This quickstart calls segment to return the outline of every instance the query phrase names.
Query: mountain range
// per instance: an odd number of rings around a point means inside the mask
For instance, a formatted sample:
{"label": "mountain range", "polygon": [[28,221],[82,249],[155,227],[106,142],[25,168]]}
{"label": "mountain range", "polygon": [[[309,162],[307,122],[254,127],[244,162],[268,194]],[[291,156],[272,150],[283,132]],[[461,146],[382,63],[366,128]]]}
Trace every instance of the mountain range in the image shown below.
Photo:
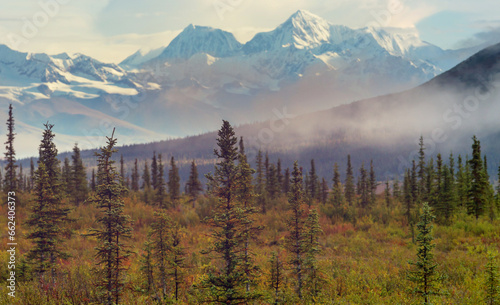
{"label": "mountain range", "polygon": [[[333,162],[338,162],[341,173],[345,173],[346,156],[350,153],[354,169],[358,169],[363,162],[368,167],[371,158],[374,162],[378,181],[397,177],[401,180],[405,170],[412,166],[412,160],[418,158],[418,139],[423,136],[426,156],[435,159],[439,152],[448,163],[448,155],[453,154],[457,163],[457,156],[461,155],[463,161],[470,156],[473,134],[481,141],[482,153],[488,156],[488,168],[494,180],[500,164],[500,123],[498,116],[500,108],[500,43],[482,50],[448,71],[415,88],[396,93],[366,99],[320,111],[294,116],[276,114],[274,119],[257,123],[239,125],[235,129],[236,135],[244,138],[246,152],[249,160],[254,164],[258,151],[268,152],[271,163],[281,159],[283,168],[290,167],[295,159],[308,171],[310,159],[315,159],[318,175],[328,179],[332,177]],[[200,135],[145,144],[129,145],[118,148],[123,157],[129,174],[137,157],[142,162],[150,159],[154,152],[163,154],[164,160],[174,156],[180,166],[181,178],[186,181],[191,160],[195,160],[201,176],[211,171],[216,160],[212,153],[216,145],[217,132],[213,131]],[[81,153],[87,165],[96,166],[93,151],[88,150]]]}
{"label": "mountain range", "polygon": [[189,25],[165,47],[151,52],[136,52],[118,65],[103,63],[82,54],[70,55],[64,53],[57,55],[22,53],[0,45],[0,106],[6,109],[9,103],[14,103],[20,141],[26,144],[26,156],[36,153],[36,139],[41,133],[42,123],[48,121],[54,124],[62,149],[67,151],[76,140],[85,148],[96,147],[114,126],[123,143],[129,144],[203,133],[218,128],[222,118],[241,124],[272,119],[278,110],[297,115],[347,104],[353,101],[404,90],[417,86],[448,70],[483,47],[455,50],[445,50],[419,39],[416,33],[400,30],[376,28],[353,29],[339,25],[334,25],[307,11],[299,10],[274,30],[256,34],[249,42],[241,43],[230,32],[203,26]]}

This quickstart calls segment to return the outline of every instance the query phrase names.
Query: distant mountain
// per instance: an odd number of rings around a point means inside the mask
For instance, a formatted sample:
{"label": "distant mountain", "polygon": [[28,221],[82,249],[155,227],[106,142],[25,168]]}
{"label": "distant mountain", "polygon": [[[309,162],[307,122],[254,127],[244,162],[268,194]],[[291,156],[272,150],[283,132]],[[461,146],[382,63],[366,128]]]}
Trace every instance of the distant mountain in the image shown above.
{"label": "distant mountain", "polygon": [[[419,137],[423,136],[428,158],[440,153],[446,159],[451,152],[456,158],[460,153],[464,161],[466,154],[470,154],[471,137],[476,134],[481,141],[483,154],[488,156],[490,175],[494,176],[500,164],[500,122],[497,117],[500,110],[500,43],[479,52],[452,69],[413,89],[402,92],[359,101],[325,110],[295,117],[277,117],[271,121],[243,125],[236,128],[236,136],[243,136],[249,160],[253,162],[258,151],[268,151],[272,162],[280,158],[286,168],[296,159],[306,168],[311,158],[315,159],[320,176],[331,177],[333,163],[337,162],[344,172],[346,155],[351,154],[355,168],[373,158],[379,181],[402,175],[417,155]],[[189,163],[192,159],[197,160],[201,174],[213,170],[216,131],[202,135],[141,145],[126,146],[119,149],[129,164],[136,158],[149,159],[154,152],[175,157],[180,162],[183,179],[187,179]],[[90,152],[84,152],[90,161]]]}
{"label": "distant mountain", "polygon": [[[0,107],[7,109],[9,103],[14,103],[18,121],[36,129],[49,120],[62,128],[63,135],[80,142],[95,143],[88,140],[89,134],[105,136],[116,125],[118,135],[126,144],[198,134],[217,129],[222,118],[241,124],[272,119],[276,111],[284,109],[289,113],[299,115],[350,103],[354,101],[408,89],[423,83],[452,67],[473,53],[476,49],[446,50],[420,40],[416,33],[375,28],[350,29],[344,26],[334,25],[307,11],[299,10],[274,30],[259,34],[243,45],[230,32],[203,26],[189,25],[166,47],[150,51],[138,51],[118,65],[104,63],[81,54],[71,55],[67,54],[51,55],[18,52],[0,45]],[[37,143],[31,141],[32,151],[36,152]]]}
{"label": "distant mountain", "polygon": [[157,57],[164,51],[166,47],[161,47],[156,49],[150,50],[146,50],[142,49],[131,55],[124,60],[119,64],[119,66],[125,69],[130,70],[137,68],[143,64],[144,63],[152,59]]}

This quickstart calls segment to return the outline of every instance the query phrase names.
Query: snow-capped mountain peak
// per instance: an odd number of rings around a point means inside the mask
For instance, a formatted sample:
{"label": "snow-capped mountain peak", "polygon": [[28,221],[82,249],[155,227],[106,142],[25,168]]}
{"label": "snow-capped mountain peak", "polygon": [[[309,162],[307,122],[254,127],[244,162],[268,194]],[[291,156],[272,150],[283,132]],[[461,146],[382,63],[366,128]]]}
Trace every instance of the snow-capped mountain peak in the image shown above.
{"label": "snow-capped mountain peak", "polygon": [[188,59],[193,55],[199,53],[206,53],[212,56],[219,57],[225,57],[235,55],[241,48],[241,43],[237,41],[233,34],[219,29],[215,29],[211,27],[201,26],[190,24],[173,40],[170,43],[160,55],[159,58],[164,59]]}
{"label": "snow-capped mountain peak", "polygon": [[322,18],[304,10],[299,10],[287,19],[286,21],[270,32],[258,33],[248,42],[243,47],[245,53],[250,54],[285,47],[293,47],[297,49],[309,49],[317,47],[330,41],[330,24]]}

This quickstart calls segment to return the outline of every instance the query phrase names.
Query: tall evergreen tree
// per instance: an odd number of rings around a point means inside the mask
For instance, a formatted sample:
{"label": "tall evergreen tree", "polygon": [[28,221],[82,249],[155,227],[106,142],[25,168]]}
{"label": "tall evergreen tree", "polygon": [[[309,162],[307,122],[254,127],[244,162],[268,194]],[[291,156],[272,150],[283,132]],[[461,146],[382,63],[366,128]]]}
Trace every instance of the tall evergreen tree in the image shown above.
{"label": "tall evergreen tree", "polygon": [[306,250],[304,246],[305,242],[305,230],[306,212],[304,208],[304,199],[302,189],[302,173],[299,168],[297,161],[295,161],[291,180],[291,188],[288,195],[289,209],[289,215],[287,220],[288,234],[286,238],[285,248],[293,255],[289,263],[293,266],[293,273],[296,278],[297,284],[296,290],[299,299],[302,299],[303,280],[304,272],[304,265]]}
{"label": "tall evergreen tree", "polygon": [[167,294],[168,266],[168,259],[170,244],[170,226],[172,222],[171,218],[163,211],[154,213],[154,220],[151,226],[151,230],[148,237],[151,239],[153,252],[154,261],[158,269],[158,277],[160,284],[163,299]]}
{"label": "tall evergreen tree", "polygon": [[207,278],[201,286],[210,290],[210,302],[225,304],[240,304],[256,297],[254,293],[246,291],[246,283],[248,279],[246,272],[247,268],[244,258],[245,241],[250,233],[248,232],[250,220],[245,209],[237,199],[240,192],[238,188],[240,172],[236,164],[239,157],[237,145],[238,141],[229,122],[223,120],[223,124],[218,133],[217,144],[218,148],[213,151],[218,160],[215,166],[215,171],[213,175],[206,175],[211,185],[211,194],[219,200],[212,217],[208,221],[212,228],[211,235],[213,242],[204,253],[213,253],[221,263],[216,265],[209,273]]}
{"label": "tall evergreen tree", "polygon": [[173,279],[174,289],[174,296],[176,303],[179,299],[179,295],[180,289],[184,281],[184,277],[186,265],[185,261],[186,255],[185,249],[182,245],[182,241],[185,235],[185,231],[181,227],[178,222],[174,222],[170,227],[170,243],[168,249],[168,261],[170,272],[169,276]]}
{"label": "tall evergreen tree", "polygon": [[122,184],[123,185],[127,188],[129,187],[126,182],[127,181],[126,178],[124,162],[123,156],[121,153],[120,158],[120,173]]}
{"label": "tall evergreen tree", "polygon": [[[29,177],[30,185],[30,191],[34,189],[35,175],[35,167],[34,162],[32,158],[30,158],[30,179]],[[2,180],[0,174],[0,181]]]}
{"label": "tall evergreen tree", "polygon": [[304,244],[306,253],[304,262],[305,272],[305,286],[307,289],[309,294],[314,301],[317,298],[322,289],[322,280],[319,267],[317,260],[317,256],[320,252],[319,236],[322,232],[319,222],[319,216],[316,210],[313,209],[309,211],[305,224],[305,229],[304,236],[305,244]]}
{"label": "tall evergreen tree", "polygon": [[332,189],[333,197],[333,203],[336,207],[340,207],[343,203],[344,202],[343,191],[342,187],[341,180],[337,163],[334,163],[334,166],[333,171],[334,169],[333,178],[333,184]]}
{"label": "tall evergreen tree", "polygon": [[418,173],[418,195],[417,201],[427,201],[428,199],[426,186],[425,179],[426,168],[425,155],[425,147],[422,135],[419,140],[419,152]]}
{"label": "tall evergreen tree", "polygon": [[363,163],[360,169],[360,174],[358,182],[358,193],[360,196],[360,205],[362,208],[366,208],[369,206],[370,202],[370,198],[369,194],[370,190],[370,186],[368,178],[368,175]]}
{"label": "tall evergreen tree", "polygon": [[134,191],[138,191],[139,189],[139,178],[138,161],[136,157],[134,164],[134,166],[131,177],[132,178],[131,183],[131,189]]}
{"label": "tall evergreen tree", "polygon": [[54,206],[58,205],[59,200],[58,195],[54,193],[50,183],[50,179],[44,163],[40,162],[37,170],[35,174],[35,194],[36,198],[32,209],[32,213],[27,221],[30,231],[27,238],[31,240],[34,245],[28,253],[27,257],[32,262],[33,270],[38,276],[42,284],[49,282],[47,278],[47,272],[51,272],[53,283],[54,279],[55,262],[57,258],[63,258],[67,256],[62,250],[61,246],[62,240],[59,231],[61,228],[61,222],[51,214]]}
{"label": "tall evergreen tree", "polygon": [[18,167],[16,163],[16,156],[14,146],[15,133],[14,132],[15,126],[13,114],[13,108],[11,103],[9,106],[7,125],[7,140],[5,143],[6,147],[5,148],[6,150],[4,154],[6,162],[4,178],[4,183],[3,188],[5,193],[11,192],[15,192],[17,189],[17,183],[16,168]]}
{"label": "tall evergreen tree", "polygon": [[112,154],[116,152],[115,146],[117,141],[114,137],[114,129],[111,137],[107,137],[107,145],[101,148],[99,153],[94,153],[98,158],[98,179],[99,183],[96,193],[91,199],[97,206],[101,212],[97,220],[100,225],[100,228],[90,230],[90,236],[95,236],[99,242],[96,248],[96,257],[98,266],[97,273],[99,280],[99,288],[104,291],[105,305],[120,304],[120,298],[123,292],[126,269],[126,265],[131,252],[124,241],[131,238],[130,216],[123,214],[123,197],[127,191],[121,183],[120,175],[117,172],[112,159]]}
{"label": "tall evergreen tree", "polygon": [[151,202],[151,177],[147,160],[144,163],[144,167],[142,177],[143,184],[142,182],[141,188],[143,191],[143,199],[146,204],[150,204]]}
{"label": "tall evergreen tree", "polygon": [[464,207],[467,205],[468,197],[468,193],[469,187],[466,170],[464,165],[462,161],[462,158],[459,154],[458,159],[458,169],[456,175],[456,180],[457,201],[459,207]]}
{"label": "tall evergreen tree", "polygon": [[370,163],[369,183],[370,200],[370,204],[373,206],[375,204],[376,198],[376,192],[378,184],[377,182],[373,164],[373,160],[371,160]]}
{"label": "tall evergreen tree", "polygon": [[275,199],[278,195],[280,191],[280,186],[278,180],[277,170],[274,164],[270,164],[269,169],[268,179],[269,179],[267,183],[267,193],[270,199]]}
{"label": "tall evergreen tree", "polygon": [[149,235],[147,239],[143,245],[143,249],[144,253],[141,254],[139,270],[144,277],[144,290],[149,293],[155,290],[154,279],[154,268],[155,264],[153,256],[153,244]]}
{"label": "tall evergreen tree", "polygon": [[434,257],[433,250],[435,246],[433,242],[432,227],[432,223],[435,217],[434,217],[428,204],[424,203],[423,205],[419,223],[417,225],[418,232],[417,241],[418,248],[416,261],[410,261],[409,264],[413,267],[408,274],[408,279],[415,283],[414,293],[422,296],[424,304],[430,304],[430,296],[439,294],[439,289],[437,286],[440,278],[436,270],[437,265],[434,261]]}
{"label": "tall evergreen tree", "polygon": [[283,181],[282,192],[286,194],[289,192],[290,186],[290,173],[289,168],[286,168],[285,171]]}
{"label": "tall evergreen tree", "polygon": [[[41,143],[39,147],[39,159],[38,163],[39,172],[36,177],[36,191],[37,199],[33,209],[33,213],[27,223],[31,230],[28,239],[34,239],[35,247],[29,252],[28,257],[38,261],[37,269],[41,276],[50,267],[52,283],[55,281],[56,270],[55,268],[57,259],[67,256],[61,249],[63,242],[62,235],[64,232],[64,224],[70,220],[68,216],[70,210],[63,205],[62,200],[62,190],[61,186],[59,161],[56,156],[58,152],[53,140],[55,136],[52,131],[53,125],[46,122]],[[44,263],[45,267],[40,266]]]}
{"label": "tall evergreen tree", "polygon": [[481,150],[480,141],[473,135],[472,158],[469,162],[471,170],[471,178],[472,176],[471,184],[468,195],[469,201],[468,199],[467,209],[469,214],[474,215],[478,219],[480,215],[482,215],[488,203],[487,200],[487,188],[489,183],[486,179],[485,172],[483,166],[481,155]]}
{"label": "tall evergreen tree", "polygon": [[152,185],[153,189],[155,189],[156,190],[158,182],[158,165],[157,161],[156,152],[154,152],[151,164],[151,171]]}
{"label": "tall evergreen tree", "polygon": [[186,192],[192,202],[193,206],[194,207],[197,197],[198,199],[199,194],[202,190],[202,185],[198,177],[198,173],[195,161],[193,160],[191,164],[190,173],[188,181],[186,184]]}
{"label": "tall evergreen tree", "polygon": [[390,188],[389,180],[387,178],[385,185],[384,195],[386,206],[387,207],[389,208],[392,204]]}
{"label": "tall evergreen tree", "polygon": [[350,207],[351,206],[352,206],[354,202],[355,192],[354,187],[354,183],[353,170],[352,168],[350,154],[349,156],[348,154],[347,159],[346,179],[345,181],[344,190],[345,198]]}
{"label": "tall evergreen tree", "polygon": [[88,193],[88,185],[86,171],[81,158],[80,150],[76,143],[73,149],[71,175],[72,191],[71,196],[74,204],[78,205],[86,200]]}
{"label": "tall evergreen tree", "polygon": [[265,170],[263,160],[262,152],[263,151],[259,150],[256,159],[256,191],[258,195],[263,195],[265,190]]}
{"label": "tall evergreen tree", "polygon": [[171,158],[170,165],[170,169],[168,175],[168,187],[169,197],[173,205],[176,206],[178,201],[180,198],[180,182],[179,171],[177,167],[173,155]]}
{"label": "tall evergreen tree", "polygon": [[279,187],[278,191],[281,192],[282,192],[283,179],[284,177],[282,172],[282,168],[281,161],[278,157],[277,165],[276,166],[277,174],[277,178]]}
{"label": "tall evergreen tree", "polygon": [[243,237],[244,241],[243,252],[244,270],[246,278],[245,289],[247,293],[250,291],[250,287],[258,268],[255,267],[253,256],[255,255],[251,252],[250,245],[251,238],[255,237],[258,232],[261,228],[253,226],[254,217],[255,211],[254,200],[257,195],[255,194],[252,179],[252,177],[255,171],[250,167],[245,153],[243,137],[240,137],[239,148],[237,171],[238,171],[236,191],[238,201],[242,206],[243,210],[246,215],[247,222],[244,225]]}
{"label": "tall evergreen tree", "polygon": [[309,189],[310,189],[309,192],[311,199],[318,199],[319,190],[317,189],[318,181],[318,177],[316,173],[315,163],[314,159],[311,159],[310,163],[311,167],[309,174],[309,184],[310,182]]}
{"label": "tall evergreen tree", "polygon": [[158,205],[162,208],[166,207],[165,206],[166,196],[166,187],[164,177],[164,167],[162,161],[162,156],[160,153],[158,156],[158,171],[157,184],[155,200]]}
{"label": "tall evergreen tree", "polygon": [[91,182],[91,191],[94,192],[95,192],[96,188],[96,182],[95,169],[92,169]]}
{"label": "tall evergreen tree", "polygon": [[148,164],[147,161],[145,161],[144,166],[142,178],[143,183],[142,184],[141,189],[145,190],[149,190],[151,187],[151,177]]}

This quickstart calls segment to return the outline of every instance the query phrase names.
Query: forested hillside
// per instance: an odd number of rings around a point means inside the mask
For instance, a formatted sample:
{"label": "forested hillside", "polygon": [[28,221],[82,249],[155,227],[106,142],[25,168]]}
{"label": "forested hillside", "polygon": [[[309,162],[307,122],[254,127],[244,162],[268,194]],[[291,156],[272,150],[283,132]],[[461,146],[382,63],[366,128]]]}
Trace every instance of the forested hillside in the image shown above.
{"label": "forested hillside", "polygon": [[[372,158],[368,152],[354,163],[349,151],[344,151],[342,164],[324,159],[319,169],[317,159],[312,158],[305,162],[294,162],[292,154],[286,162],[263,151],[257,151],[252,161],[245,141],[226,120],[210,143],[192,142],[213,150],[205,187],[200,182],[200,160],[209,160],[206,155],[180,155],[163,151],[135,161],[133,149],[117,149],[120,141],[111,133],[92,161],[76,146],[68,158],[60,162],[52,125],[46,122],[39,149],[39,156],[28,166],[21,167],[16,160],[14,113],[10,107],[4,169],[2,173],[2,199],[0,225],[8,230],[2,238],[2,259],[6,264],[0,265],[2,304],[370,304],[495,304],[499,299],[498,257],[500,231],[498,186],[491,183],[500,173],[488,171],[490,161],[482,150],[480,139],[471,134],[466,154],[428,155],[423,137],[414,149],[418,152],[403,171],[402,179],[389,180],[376,170],[384,158]],[[183,159],[190,174],[181,181],[178,159]]]}

